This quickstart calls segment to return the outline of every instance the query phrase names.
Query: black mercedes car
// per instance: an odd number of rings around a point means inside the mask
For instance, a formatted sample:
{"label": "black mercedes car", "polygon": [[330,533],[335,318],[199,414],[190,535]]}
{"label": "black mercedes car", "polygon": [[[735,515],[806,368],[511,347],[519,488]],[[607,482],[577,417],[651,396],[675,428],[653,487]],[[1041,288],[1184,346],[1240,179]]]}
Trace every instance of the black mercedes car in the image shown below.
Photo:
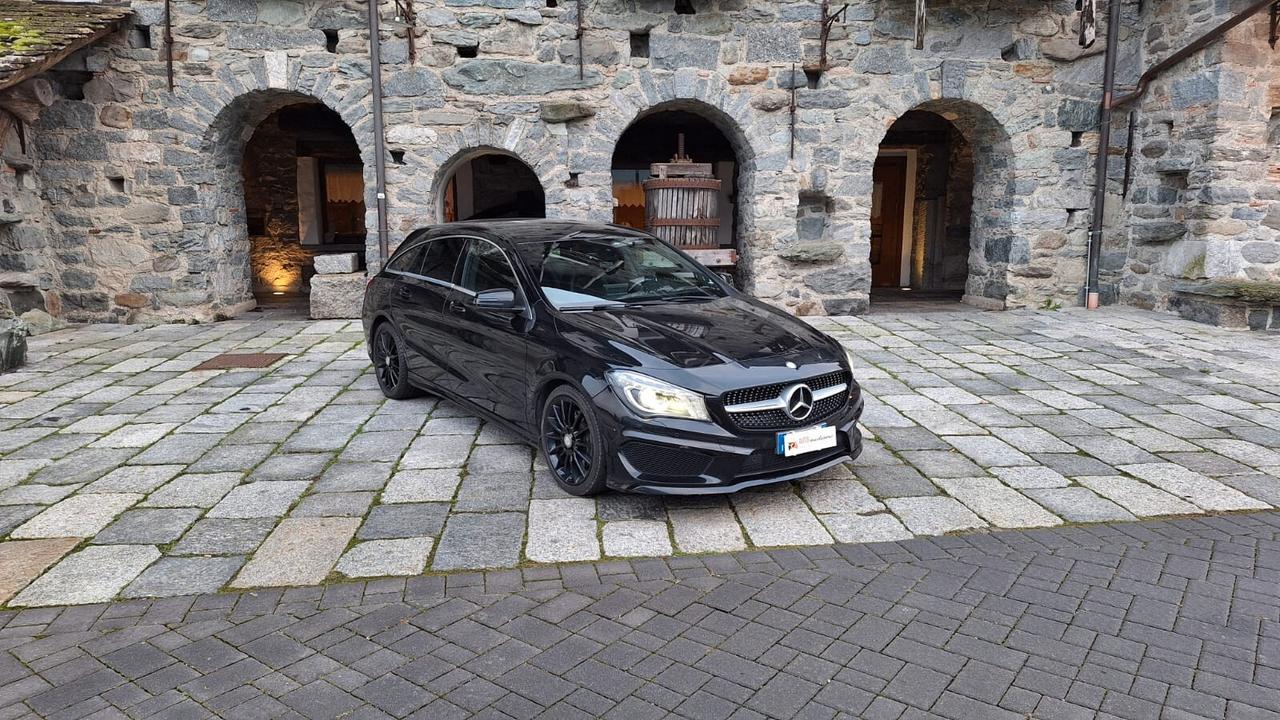
{"label": "black mercedes car", "polygon": [[378,382],[385,396],[398,400],[425,391],[446,397],[506,426],[539,448],[558,484],[573,495],[591,495],[606,489],[662,494],[722,493],[811,475],[859,454],[863,442],[856,426],[864,405],[846,353],[836,341],[779,310],[745,295],[683,253],[651,235],[621,226],[544,220],[511,220],[446,224],[413,232],[366,287],[362,320]]}

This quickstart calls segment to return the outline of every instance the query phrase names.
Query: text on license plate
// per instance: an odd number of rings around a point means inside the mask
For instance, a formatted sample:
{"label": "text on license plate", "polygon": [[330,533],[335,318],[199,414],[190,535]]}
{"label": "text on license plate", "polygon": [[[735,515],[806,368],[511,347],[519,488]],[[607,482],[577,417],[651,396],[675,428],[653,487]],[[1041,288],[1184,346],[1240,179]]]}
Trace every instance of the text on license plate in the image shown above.
{"label": "text on license plate", "polygon": [[793,456],[834,447],[838,444],[837,431],[835,427],[826,425],[777,434],[777,454],[785,456]]}

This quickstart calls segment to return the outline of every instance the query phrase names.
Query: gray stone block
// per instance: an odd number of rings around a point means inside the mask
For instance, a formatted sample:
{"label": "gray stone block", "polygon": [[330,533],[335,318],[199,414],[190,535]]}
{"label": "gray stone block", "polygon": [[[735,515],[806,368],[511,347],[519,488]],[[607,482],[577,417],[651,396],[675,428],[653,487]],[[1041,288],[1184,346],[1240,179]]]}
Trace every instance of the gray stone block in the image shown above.
{"label": "gray stone block", "polygon": [[366,278],[363,273],[350,273],[348,274],[318,275],[313,277],[311,283],[310,306],[310,317],[314,319],[358,319],[361,315]]}
{"label": "gray stone block", "polygon": [[356,273],[359,269],[359,259],[356,253],[332,253],[316,255],[313,259],[313,265],[317,275],[324,275]]}

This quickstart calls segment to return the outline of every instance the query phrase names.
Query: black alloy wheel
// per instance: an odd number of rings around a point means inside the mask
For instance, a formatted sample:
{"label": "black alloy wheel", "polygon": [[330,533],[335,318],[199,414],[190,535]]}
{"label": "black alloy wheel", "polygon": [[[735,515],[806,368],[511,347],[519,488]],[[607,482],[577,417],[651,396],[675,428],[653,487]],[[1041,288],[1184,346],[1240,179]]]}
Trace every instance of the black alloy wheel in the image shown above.
{"label": "black alloy wheel", "polygon": [[558,485],[568,493],[579,496],[588,496],[597,494],[605,489],[605,469],[603,440],[598,423],[587,398],[577,390],[568,386],[560,386],[551,393],[544,406],[541,424],[542,448],[552,474]]}
{"label": "black alloy wheel", "polygon": [[404,345],[399,335],[389,323],[383,323],[378,326],[373,339],[372,358],[379,387],[386,398],[394,399],[405,399],[417,395],[418,391],[409,383],[407,364],[403,349]]}

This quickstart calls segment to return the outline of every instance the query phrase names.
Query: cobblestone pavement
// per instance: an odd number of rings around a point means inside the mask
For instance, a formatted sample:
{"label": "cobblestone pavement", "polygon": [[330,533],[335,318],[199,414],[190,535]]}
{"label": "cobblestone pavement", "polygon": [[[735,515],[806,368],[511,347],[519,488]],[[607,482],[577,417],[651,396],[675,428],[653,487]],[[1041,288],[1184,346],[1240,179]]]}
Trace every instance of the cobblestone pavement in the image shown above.
{"label": "cobblestone pavement", "polygon": [[[33,338],[30,367],[0,377],[0,599],[12,607],[74,604],[253,587],[311,585],[338,578],[395,576],[619,557],[651,557],[771,547],[894,540],[958,532],[1261,509],[1280,504],[1280,335],[1223,331],[1158,314],[1116,308],[1108,311],[894,314],[814,320],[857,352],[865,364],[855,371],[868,393],[866,453],[855,463],[815,480],[722,498],[674,501],[610,494],[595,500],[566,497],[548,480],[530,449],[445,402],[385,402],[375,388],[357,323],[263,320],[151,327],[93,326]],[[274,352],[288,355],[265,370],[194,370],[197,365],[223,352]]]}
{"label": "cobblestone pavement", "polygon": [[1280,513],[1269,512],[789,549],[536,567],[70,607],[0,611],[0,717],[189,718],[527,718],[944,718],[962,720],[1089,718],[1280,719]]}

